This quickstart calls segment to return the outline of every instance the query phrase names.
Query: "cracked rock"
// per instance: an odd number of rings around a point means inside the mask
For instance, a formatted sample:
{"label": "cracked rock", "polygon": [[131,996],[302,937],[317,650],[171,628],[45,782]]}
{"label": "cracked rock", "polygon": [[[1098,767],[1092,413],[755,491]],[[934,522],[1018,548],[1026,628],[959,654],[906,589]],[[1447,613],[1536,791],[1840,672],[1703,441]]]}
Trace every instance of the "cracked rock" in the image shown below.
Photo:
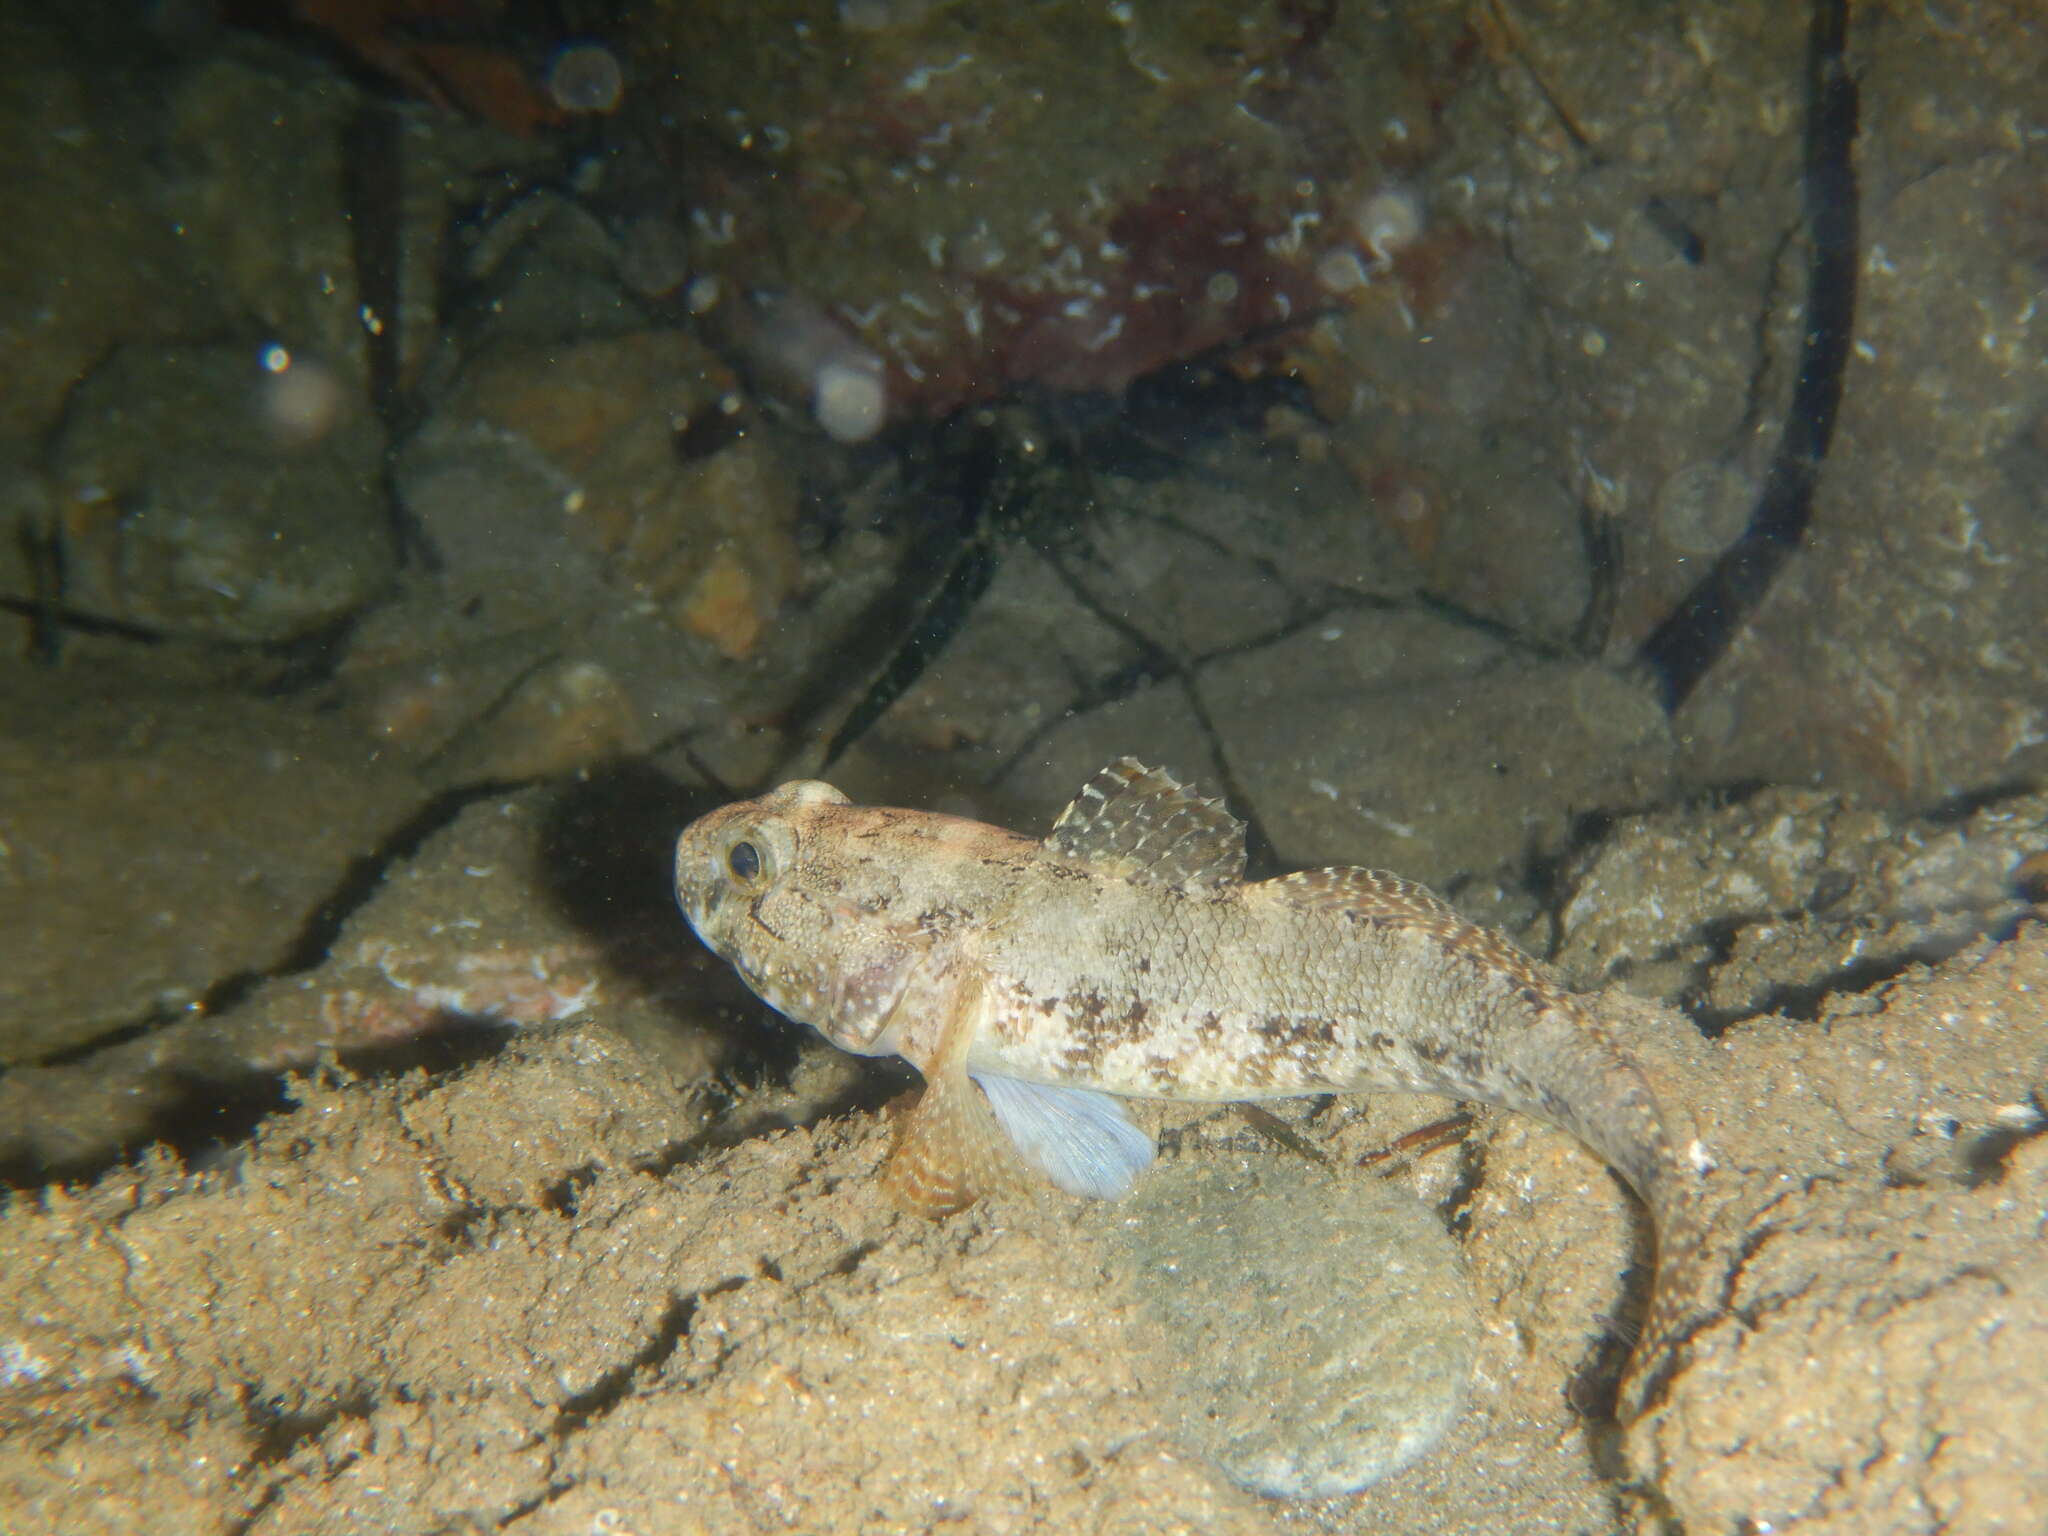
{"label": "cracked rock", "polygon": [[1991,803],[1965,818],[1912,818],[1863,804],[1842,794],[1771,788],[1719,809],[1662,811],[1627,819],[1579,861],[1568,877],[1557,962],[1581,985],[1624,979],[1636,994],[1697,1003],[1717,1022],[1810,998],[1833,987],[1855,989],[1914,962],[1937,958],[2010,923],[2029,905],[2014,881],[2022,863],[2048,846],[2048,796],[2020,796]]}

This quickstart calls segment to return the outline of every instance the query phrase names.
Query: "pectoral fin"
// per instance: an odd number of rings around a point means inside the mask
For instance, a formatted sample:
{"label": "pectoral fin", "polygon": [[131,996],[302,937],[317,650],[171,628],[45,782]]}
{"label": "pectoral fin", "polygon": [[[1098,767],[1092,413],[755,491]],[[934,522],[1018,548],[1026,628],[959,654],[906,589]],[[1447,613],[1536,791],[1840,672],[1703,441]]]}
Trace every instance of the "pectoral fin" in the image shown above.
{"label": "pectoral fin", "polygon": [[964,1210],[982,1196],[1019,1180],[1009,1162],[1003,1134],[979,1088],[962,1073],[949,1078],[929,1080],[920,1097],[899,1122],[895,1141],[883,1171],[884,1190],[900,1205],[917,1214],[938,1217]]}
{"label": "pectoral fin", "polygon": [[883,1174],[885,1190],[902,1207],[929,1216],[951,1215],[999,1188],[1024,1182],[1025,1168],[1035,1169],[1066,1192],[1097,1198],[1120,1198],[1154,1157],[1154,1143],[1128,1119],[1119,1100],[1092,1090],[1034,1084],[994,1074],[969,1075],[964,1063],[986,1012],[985,995],[975,989],[959,1000],[930,1057],[914,1061],[926,1079],[922,1094],[901,1120]]}
{"label": "pectoral fin", "polygon": [[1018,1183],[1021,1170],[981,1089],[969,1078],[963,1065],[985,1008],[980,996],[962,998],[929,1060],[912,1060],[925,1077],[924,1091],[898,1123],[895,1140],[883,1171],[884,1189],[901,1207],[932,1218],[958,1212],[1003,1185]]}
{"label": "pectoral fin", "polygon": [[972,1080],[980,1084],[991,1110],[1015,1151],[1067,1193],[1102,1199],[1116,1199],[1128,1194],[1135,1176],[1151,1163],[1155,1154],[1154,1142],[1129,1120],[1119,1099],[1088,1089],[1035,1084],[992,1074],[975,1074]]}

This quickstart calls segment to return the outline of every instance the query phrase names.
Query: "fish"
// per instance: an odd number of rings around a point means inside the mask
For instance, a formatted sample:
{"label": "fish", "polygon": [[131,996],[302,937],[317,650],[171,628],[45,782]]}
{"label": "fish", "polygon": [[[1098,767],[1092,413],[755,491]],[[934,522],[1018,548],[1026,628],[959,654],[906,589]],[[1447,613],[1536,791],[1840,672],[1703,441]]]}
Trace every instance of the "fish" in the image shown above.
{"label": "fish", "polygon": [[1633,1188],[1651,1215],[1659,1269],[1643,1340],[1678,1341],[1696,1315],[1674,1272],[1697,1267],[1705,1244],[1697,1159],[1680,1153],[1650,1079],[1590,1003],[1498,932],[1470,922],[1423,885],[1384,871],[1336,866],[1247,881],[1244,824],[1167,773],[1125,756],[1092,776],[1042,839],[953,815],[855,804],[831,784],[803,779],[705,814],[678,836],[674,864],[677,901],[696,934],[768,1005],[853,1054],[904,1057],[924,1077],[923,1093],[900,1121],[882,1174],[889,1193],[910,1210],[941,1217],[1036,1175],[1073,1194],[1111,1200],[1129,1192],[1156,1150],[1123,1108],[1129,1098],[1224,1102],[1388,1090],[1480,1101],[1551,1122],[1591,1148]]}

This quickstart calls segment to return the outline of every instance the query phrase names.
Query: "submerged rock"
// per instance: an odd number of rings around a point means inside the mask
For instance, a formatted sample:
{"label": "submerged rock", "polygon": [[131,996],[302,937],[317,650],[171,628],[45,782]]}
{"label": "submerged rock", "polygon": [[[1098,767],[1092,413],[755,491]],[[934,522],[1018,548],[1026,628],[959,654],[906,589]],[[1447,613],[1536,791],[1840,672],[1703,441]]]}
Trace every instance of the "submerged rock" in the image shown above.
{"label": "submerged rock", "polygon": [[[16,674],[0,687],[0,1066],[40,1061],[152,1018],[195,1012],[208,993],[231,978],[278,967],[300,946],[307,923],[357,860],[414,812],[419,781],[359,743],[341,726],[272,700],[115,687],[75,672],[60,680]],[[0,1140],[0,1155],[11,1154],[16,1122]]]}
{"label": "submerged rock", "polygon": [[396,553],[379,483],[383,438],[366,405],[338,389],[326,396],[315,421],[299,411],[280,419],[275,387],[281,377],[302,366],[279,347],[251,343],[195,347],[124,347],[75,389],[49,465],[58,489],[67,601],[84,611],[186,638],[265,643],[305,636],[350,615],[383,590],[396,572]]}
{"label": "submerged rock", "polygon": [[1354,1492],[1427,1454],[1454,1424],[1465,1403],[1479,1326],[1454,1242],[1434,1212],[1390,1184],[1342,1179],[1297,1164],[1268,1159],[1242,1163],[1172,1163],[1151,1173],[1116,1211],[1123,1251],[1143,1308],[1135,1368],[1180,1436],[1243,1486],[1276,1497],[1311,1498]]}

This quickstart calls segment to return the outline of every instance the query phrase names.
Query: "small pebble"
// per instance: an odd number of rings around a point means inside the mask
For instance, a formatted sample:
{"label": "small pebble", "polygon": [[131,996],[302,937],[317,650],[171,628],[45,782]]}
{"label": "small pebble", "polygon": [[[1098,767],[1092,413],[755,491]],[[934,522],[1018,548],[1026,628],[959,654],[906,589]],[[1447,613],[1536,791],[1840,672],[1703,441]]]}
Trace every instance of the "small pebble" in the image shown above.
{"label": "small pebble", "polygon": [[1236,1164],[1162,1163],[1114,1208],[1119,1248],[1141,1300],[1137,1369],[1186,1446],[1210,1458],[1233,1480],[1268,1497],[1319,1498],[1354,1492],[1411,1463],[1437,1444],[1463,1411],[1478,1338],[1477,1315],[1455,1243],[1432,1210],[1383,1181],[1342,1177],[1275,1157]]}

